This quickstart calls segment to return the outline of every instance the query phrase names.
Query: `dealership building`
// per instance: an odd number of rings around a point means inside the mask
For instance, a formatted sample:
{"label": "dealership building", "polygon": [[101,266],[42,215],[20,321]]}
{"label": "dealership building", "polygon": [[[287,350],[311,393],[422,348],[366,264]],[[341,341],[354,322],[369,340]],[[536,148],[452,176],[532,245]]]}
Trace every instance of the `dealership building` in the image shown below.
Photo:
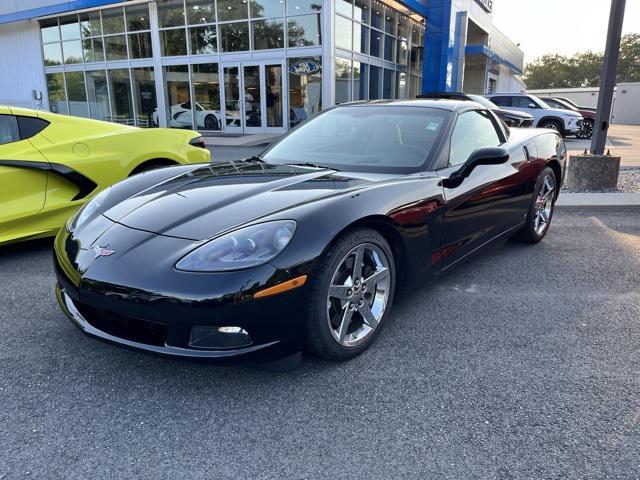
{"label": "dealership building", "polygon": [[492,25],[493,0],[43,0],[5,0],[0,3],[0,104],[21,106],[146,127],[163,126],[236,134],[282,132],[326,107],[347,101],[408,98],[431,91],[464,91],[470,93],[522,90],[523,52]]}

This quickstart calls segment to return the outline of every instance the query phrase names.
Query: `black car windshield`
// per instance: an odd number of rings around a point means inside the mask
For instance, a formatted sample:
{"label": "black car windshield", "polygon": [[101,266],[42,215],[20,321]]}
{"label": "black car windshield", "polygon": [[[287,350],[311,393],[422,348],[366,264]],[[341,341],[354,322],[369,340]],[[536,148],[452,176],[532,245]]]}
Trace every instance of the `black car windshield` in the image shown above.
{"label": "black car windshield", "polygon": [[452,113],[446,110],[415,106],[381,105],[345,105],[327,111],[305,122],[267,150],[261,157],[265,162],[277,164],[310,164],[354,171],[380,173],[409,173],[422,170],[433,155]]}

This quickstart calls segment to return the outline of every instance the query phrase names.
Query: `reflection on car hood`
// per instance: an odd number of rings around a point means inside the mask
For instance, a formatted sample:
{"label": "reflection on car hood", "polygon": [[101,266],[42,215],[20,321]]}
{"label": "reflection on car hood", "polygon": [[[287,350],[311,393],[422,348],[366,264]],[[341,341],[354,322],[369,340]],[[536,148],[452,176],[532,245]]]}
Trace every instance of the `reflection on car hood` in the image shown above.
{"label": "reflection on car hood", "polygon": [[520,111],[506,109],[500,108],[493,111],[497,112],[517,118],[526,119],[533,119],[532,115],[528,113]]}
{"label": "reflection on car hood", "polygon": [[164,235],[193,240],[199,240],[211,237],[221,232],[274,213],[291,208],[312,200],[360,188],[372,182],[394,177],[393,175],[373,174],[344,174],[331,170],[258,163],[233,162],[202,167],[158,184],[126,199],[104,212],[104,216],[125,226]]}

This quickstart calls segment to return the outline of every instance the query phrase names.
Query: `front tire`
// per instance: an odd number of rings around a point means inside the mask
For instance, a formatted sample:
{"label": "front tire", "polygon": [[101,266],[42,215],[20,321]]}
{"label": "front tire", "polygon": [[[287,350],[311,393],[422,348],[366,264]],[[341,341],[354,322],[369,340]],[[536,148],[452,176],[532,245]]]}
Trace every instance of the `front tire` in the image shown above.
{"label": "front tire", "polygon": [[561,134],[562,137],[566,137],[565,136],[564,130],[562,125],[559,121],[555,120],[544,120],[540,125],[541,128],[551,129],[556,131]]}
{"label": "front tire", "polygon": [[525,225],[514,235],[514,239],[527,243],[539,243],[546,235],[550,226],[555,206],[555,201],[557,197],[557,181],[554,172],[551,168],[545,167],[541,173],[535,185],[534,192],[525,221]]}
{"label": "front tire", "polygon": [[393,254],[390,246],[381,234],[371,228],[360,228],[346,233],[331,245],[328,251],[323,255],[319,265],[312,277],[312,283],[306,315],[307,319],[305,337],[307,350],[317,356],[330,360],[346,360],[357,356],[374,343],[389,313],[393,301],[396,281],[396,272]]}
{"label": "front tire", "polygon": [[217,118],[213,115],[207,115],[204,120],[204,124],[205,130],[219,130],[219,123]]}

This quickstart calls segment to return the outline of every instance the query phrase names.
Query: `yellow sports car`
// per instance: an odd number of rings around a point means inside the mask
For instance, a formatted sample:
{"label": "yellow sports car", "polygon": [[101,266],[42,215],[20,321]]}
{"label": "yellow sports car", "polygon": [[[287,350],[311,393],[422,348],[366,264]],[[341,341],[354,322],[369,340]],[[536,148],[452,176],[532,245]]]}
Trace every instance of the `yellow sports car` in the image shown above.
{"label": "yellow sports car", "polygon": [[0,245],[20,240],[54,235],[77,209],[103,189],[132,175],[163,166],[210,162],[210,155],[197,131],[162,129],[144,129],[87,119],[19,108],[0,106]]}

